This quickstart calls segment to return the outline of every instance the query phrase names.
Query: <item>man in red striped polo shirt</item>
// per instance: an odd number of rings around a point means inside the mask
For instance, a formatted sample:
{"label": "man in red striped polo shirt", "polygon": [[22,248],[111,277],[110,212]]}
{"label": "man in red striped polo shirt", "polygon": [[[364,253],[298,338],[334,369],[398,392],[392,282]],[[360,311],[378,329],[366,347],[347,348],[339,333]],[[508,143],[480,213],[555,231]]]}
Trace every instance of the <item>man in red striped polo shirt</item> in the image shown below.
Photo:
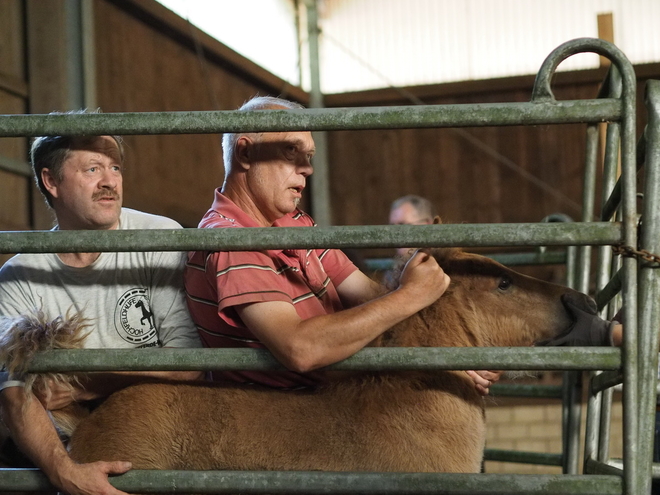
{"label": "man in red striped polo shirt", "polygon": [[[412,257],[403,272],[397,289],[384,295],[380,286],[358,270],[340,250],[312,250],[286,249],[288,250],[197,252],[190,253],[185,274],[185,284],[189,309],[205,345],[209,347],[245,347],[268,348],[289,371],[280,373],[246,372],[215,373],[214,377],[281,388],[294,388],[314,385],[323,378],[316,370],[351,356],[392,326],[432,303],[444,293],[450,280],[433,258],[421,252]],[[216,190],[213,204],[200,223],[200,228],[219,228],[313,226],[313,220],[297,208],[307,179],[313,172],[311,160],[316,148],[310,132],[226,133],[223,138],[225,181],[221,189]],[[265,111],[275,109],[300,109],[300,105],[279,98],[255,97],[242,106],[240,111]],[[472,375],[478,389],[485,393],[490,382],[488,372],[484,376]]]}

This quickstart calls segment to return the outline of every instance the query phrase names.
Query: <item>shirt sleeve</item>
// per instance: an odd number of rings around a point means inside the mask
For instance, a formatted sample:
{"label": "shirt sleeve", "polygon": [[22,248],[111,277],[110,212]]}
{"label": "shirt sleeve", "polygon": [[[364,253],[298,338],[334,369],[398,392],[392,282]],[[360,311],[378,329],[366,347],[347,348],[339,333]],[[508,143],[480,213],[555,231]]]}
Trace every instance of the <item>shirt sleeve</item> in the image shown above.
{"label": "shirt sleeve", "polygon": [[9,264],[5,264],[0,270],[0,317],[12,317],[24,315],[37,309],[37,307],[26,284],[21,283],[20,278],[16,273],[14,267]]}
{"label": "shirt sleeve", "polygon": [[320,252],[318,255],[324,269],[330,278],[334,286],[338,287],[349,275],[358,270],[354,263],[340,250],[336,249],[328,249]]}
{"label": "shirt sleeve", "polygon": [[199,335],[187,309],[183,287],[183,270],[186,254],[179,252],[152,252],[153,258],[150,292],[150,303],[154,316],[155,324],[159,334],[159,340],[164,347],[203,347]]}
{"label": "shirt sleeve", "polygon": [[261,302],[278,301],[293,303],[280,273],[290,267],[278,267],[268,255],[262,252],[217,252],[208,258],[206,271],[207,277],[213,277],[208,282],[216,286],[218,315],[229,324],[233,326],[243,326],[233,308],[238,305]]}

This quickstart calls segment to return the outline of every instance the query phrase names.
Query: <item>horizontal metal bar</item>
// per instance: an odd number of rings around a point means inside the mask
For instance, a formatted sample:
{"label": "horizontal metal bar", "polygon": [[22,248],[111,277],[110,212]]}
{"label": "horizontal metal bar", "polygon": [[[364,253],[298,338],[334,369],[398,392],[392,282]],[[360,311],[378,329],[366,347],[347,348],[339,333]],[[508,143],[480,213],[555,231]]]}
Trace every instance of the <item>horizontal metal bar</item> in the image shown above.
{"label": "horizontal metal bar", "polygon": [[561,399],[563,396],[563,387],[560,385],[540,385],[518,384],[495,384],[490,387],[490,395],[494,397],[510,397],[533,398],[552,398]]}
{"label": "horizontal metal bar", "polygon": [[409,225],[255,228],[225,229],[125,230],[99,231],[30,231],[0,232],[0,253],[139,251],[244,250],[306,248],[389,248],[407,245],[422,247],[453,246],[511,246],[522,245],[543,246],[616,244],[622,239],[621,223],[599,222],[585,223],[462,224],[413,226]]}
{"label": "horizontal metal bar", "polygon": [[[542,370],[557,369],[604,370],[621,368],[620,348],[593,347],[589,348],[572,347],[538,348],[521,347],[453,348],[369,348],[364,349],[345,360],[328,367],[335,370],[385,370],[484,369],[519,370]],[[147,349],[87,349],[46,351],[36,356],[28,369],[33,372],[63,371],[158,370],[282,370],[282,366],[268,351],[259,349],[199,349],[151,348]]]}
{"label": "horizontal metal bar", "polygon": [[[547,264],[562,264],[566,262],[566,255],[565,251],[546,251],[542,252],[501,253],[484,254],[488,257],[498,262],[507,266],[517,266]],[[391,269],[394,263],[393,258],[369,258],[364,260],[366,269],[374,271],[378,270],[383,271]]]}
{"label": "horizontal metal bar", "polygon": [[584,469],[585,474],[596,475],[613,475],[623,477],[623,467],[622,463],[617,466],[606,463],[601,462],[591,458],[586,459]]}
{"label": "horizontal metal bar", "polygon": [[623,380],[623,375],[621,370],[610,370],[599,374],[593,377],[591,381],[591,393],[594,394],[601,392],[607,389],[621,384]]}
{"label": "horizontal metal bar", "polygon": [[[612,458],[608,460],[609,466],[613,469],[617,469],[622,472],[623,468],[623,460],[618,458]],[[660,463],[654,462],[652,465],[652,477],[655,479],[660,479]],[[608,474],[604,472],[600,474]]]}
{"label": "horizontal metal bar", "polygon": [[521,451],[502,450],[496,449],[486,449],[484,453],[484,460],[487,461],[506,462],[538,465],[561,466],[562,464],[562,455],[560,454],[545,453]]}
{"label": "horizontal metal bar", "polygon": [[[111,484],[120,490],[131,493],[276,494],[302,493],[311,494],[375,494],[390,495],[399,494],[470,495],[477,493],[488,495],[506,495],[523,494],[546,495],[620,495],[622,491],[622,479],[617,476],[474,474],[440,473],[379,473],[300,471],[180,471],[136,470],[110,478]],[[0,491],[46,491],[53,488],[39,470],[20,469],[14,470],[0,469]]]}
{"label": "horizontal metal bar", "polygon": [[485,256],[493,259],[506,266],[534,265],[557,264],[562,264],[566,262],[567,256],[565,251],[546,251],[542,252],[514,253],[485,254]]}
{"label": "horizontal metal bar", "polygon": [[388,107],[338,108],[257,111],[253,112],[223,111],[125,113],[110,113],[75,115],[0,115],[0,137],[60,135],[200,134],[205,133],[287,131],[307,130],[312,131],[327,130],[462,127],[551,124],[589,122],[620,121],[622,114],[622,101],[614,99],[542,102],[479,103],[473,104],[392,106]]}
{"label": "horizontal metal bar", "polygon": [[7,172],[14,173],[26,177],[32,177],[32,170],[30,166],[27,162],[22,161],[13,159],[2,155],[0,155],[0,169]]}

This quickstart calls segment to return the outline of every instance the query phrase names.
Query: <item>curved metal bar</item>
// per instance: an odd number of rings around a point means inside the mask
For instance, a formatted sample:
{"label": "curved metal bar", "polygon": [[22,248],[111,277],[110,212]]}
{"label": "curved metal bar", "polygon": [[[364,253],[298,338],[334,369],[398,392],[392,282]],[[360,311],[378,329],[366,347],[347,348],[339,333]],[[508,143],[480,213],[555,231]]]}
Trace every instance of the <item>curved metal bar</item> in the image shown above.
{"label": "curved metal bar", "polygon": [[[626,245],[636,246],[637,238],[636,226],[635,141],[635,118],[636,78],[632,66],[624,54],[613,44],[599,39],[580,38],[563,44],[553,51],[543,63],[535,81],[531,102],[541,103],[556,102],[551,87],[551,78],[558,65],[571,55],[586,52],[595,52],[610,59],[621,75],[622,83],[621,100],[621,129],[622,189],[621,214],[624,227],[623,238]],[[637,287],[637,265],[634,259],[626,258],[623,262],[623,293],[624,303],[629,310],[624,316],[624,325],[626,329],[623,348],[624,376],[624,456],[626,467],[624,474],[624,489],[626,494],[639,493],[642,460],[638,455],[638,382]]]}
{"label": "curved metal bar", "polygon": [[551,52],[543,63],[538,73],[533,87],[532,98],[532,102],[556,101],[551,88],[551,80],[554,73],[559,64],[569,57],[579,53],[591,52],[596,53],[610,59],[616,68],[630,81],[634,81],[634,72],[630,63],[626,56],[613,44],[606,41],[594,38],[579,38],[567,42],[561,45]]}

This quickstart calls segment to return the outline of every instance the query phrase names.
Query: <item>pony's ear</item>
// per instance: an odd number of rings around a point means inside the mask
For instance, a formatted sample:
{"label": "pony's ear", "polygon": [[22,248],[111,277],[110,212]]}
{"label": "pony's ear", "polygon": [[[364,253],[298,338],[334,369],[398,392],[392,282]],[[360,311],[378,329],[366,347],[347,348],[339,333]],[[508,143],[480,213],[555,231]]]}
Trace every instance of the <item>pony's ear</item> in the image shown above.
{"label": "pony's ear", "polygon": [[437,215],[433,218],[433,220],[432,224],[441,224],[443,223],[441,217]]}

